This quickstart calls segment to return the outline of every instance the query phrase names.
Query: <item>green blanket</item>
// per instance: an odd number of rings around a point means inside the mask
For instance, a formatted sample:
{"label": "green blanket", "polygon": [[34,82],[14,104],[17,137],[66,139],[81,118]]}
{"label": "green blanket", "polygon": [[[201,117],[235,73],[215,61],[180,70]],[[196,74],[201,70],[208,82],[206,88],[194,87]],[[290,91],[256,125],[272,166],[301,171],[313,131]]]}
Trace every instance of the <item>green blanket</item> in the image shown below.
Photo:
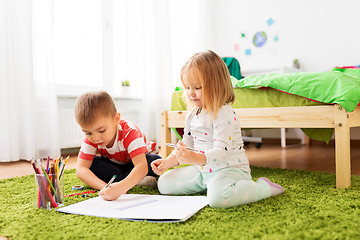
{"label": "green blanket", "polygon": [[337,71],[345,73],[351,75],[355,76],[359,78],[360,78],[360,68],[358,67],[351,68],[351,67],[349,68],[336,67],[331,70],[332,71]]}
{"label": "green blanket", "polygon": [[250,76],[236,82],[235,87],[246,88],[250,88],[269,87],[300,96],[308,98],[325,103],[336,103],[340,105],[349,112],[352,112],[357,106],[360,100],[360,77],[355,75],[351,75],[338,71],[334,71],[330,72],[314,72],[304,73],[272,74],[257,76]]}

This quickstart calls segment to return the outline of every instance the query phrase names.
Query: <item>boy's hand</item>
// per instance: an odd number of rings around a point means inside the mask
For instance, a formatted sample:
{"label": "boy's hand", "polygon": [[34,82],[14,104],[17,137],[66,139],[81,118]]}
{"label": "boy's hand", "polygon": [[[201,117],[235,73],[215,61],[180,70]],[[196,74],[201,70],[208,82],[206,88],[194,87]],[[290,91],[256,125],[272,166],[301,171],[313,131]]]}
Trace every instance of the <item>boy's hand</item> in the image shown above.
{"label": "boy's hand", "polygon": [[105,200],[106,200],[110,201],[115,200],[121,196],[122,194],[126,194],[127,191],[122,189],[122,185],[121,182],[117,182],[117,183],[110,184],[107,188],[105,187],[104,187],[100,190],[99,195]]}

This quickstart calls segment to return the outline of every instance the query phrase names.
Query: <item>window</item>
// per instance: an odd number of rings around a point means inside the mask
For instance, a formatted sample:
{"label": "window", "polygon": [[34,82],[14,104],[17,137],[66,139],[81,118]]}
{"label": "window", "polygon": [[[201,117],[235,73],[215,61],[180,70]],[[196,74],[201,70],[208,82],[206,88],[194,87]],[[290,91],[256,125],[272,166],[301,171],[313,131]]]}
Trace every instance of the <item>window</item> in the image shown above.
{"label": "window", "polygon": [[69,94],[75,93],[78,91],[84,91],[85,88],[97,88],[104,87],[103,72],[103,44],[102,11],[102,2],[98,0],[54,0],[54,23],[53,27],[54,61],[54,70],[55,80],[58,88],[58,92]]}
{"label": "window", "polygon": [[[146,69],[150,64],[146,62],[146,51],[144,41],[148,38],[145,31],[145,26],[144,1],[115,1],[112,1],[111,10],[109,4],[104,7],[109,9],[107,16],[111,16],[112,27],[113,47],[113,78],[122,83],[114,86],[114,90],[122,96],[136,96],[141,97],[143,93],[141,92],[143,80],[146,79],[145,73]],[[125,83],[129,83],[130,87],[121,87]]]}
{"label": "window", "polygon": [[[203,26],[204,13],[202,1],[194,3],[190,0],[179,2],[154,1],[140,0],[135,1],[131,0],[54,0],[54,73],[58,94],[76,95],[87,90],[100,89],[105,89],[113,96],[119,96],[127,98],[143,98],[146,94],[145,84],[154,84],[171,70],[175,73],[174,77],[165,80],[179,83],[179,69],[184,62],[192,53],[202,49],[205,40]],[[191,16],[183,15],[184,11],[190,12]],[[163,67],[164,71],[158,70]],[[164,28],[159,28],[160,24]]]}

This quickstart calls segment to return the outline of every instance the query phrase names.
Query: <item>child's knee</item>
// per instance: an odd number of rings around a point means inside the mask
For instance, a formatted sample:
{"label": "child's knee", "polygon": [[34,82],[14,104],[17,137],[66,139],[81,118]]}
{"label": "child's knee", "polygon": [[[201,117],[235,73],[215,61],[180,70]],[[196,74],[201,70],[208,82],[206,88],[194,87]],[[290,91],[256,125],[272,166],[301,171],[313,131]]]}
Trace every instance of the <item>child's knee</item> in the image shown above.
{"label": "child's knee", "polygon": [[173,193],[170,191],[173,190],[173,187],[170,186],[172,185],[171,182],[172,182],[170,178],[169,179],[169,175],[165,173],[166,174],[161,175],[158,180],[158,184],[157,182],[158,189],[161,194],[169,194]]}
{"label": "child's knee", "polygon": [[228,200],[227,200],[230,195],[231,189],[223,187],[215,186],[209,186],[208,184],[207,194],[208,202],[211,207],[216,208],[224,208]]}
{"label": "child's knee", "polygon": [[211,196],[207,195],[208,201],[209,206],[213,208],[225,208],[224,203],[223,204],[224,199],[223,199],[219,196]]}
{"label": "child's knee", "polygon": [[177,168],[169,171],[160,176],[158,180],[158,188],[161,194],[173,195],[177,195],[190,194],[201,192],[206,189],[202,184],[202,180],[198,171],[193,171],[193,168],[189,167],[182,168]]}
{"label": "child's knee", "polygon": [[216,208],[224,208],[229,207],[231,197],[234,195],[234,187],[236,183],[236,182],[231,179],[226,177],[227,176],[221,176],[224,174],[220,174],[218,175],[213,177],[209,182],[207,186],[208,186],[207,192],[208,202],[211,207]]}

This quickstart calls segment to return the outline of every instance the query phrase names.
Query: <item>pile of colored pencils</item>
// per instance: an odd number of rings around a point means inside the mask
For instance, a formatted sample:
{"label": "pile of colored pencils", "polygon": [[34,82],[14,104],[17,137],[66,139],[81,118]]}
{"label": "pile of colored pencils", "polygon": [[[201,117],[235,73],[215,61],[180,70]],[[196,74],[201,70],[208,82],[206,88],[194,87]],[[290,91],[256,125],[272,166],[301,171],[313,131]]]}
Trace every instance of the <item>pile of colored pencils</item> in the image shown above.
{"label": "pile of colored pencils", "polygon": [[61,157],[62,158],[56,158],[52,160],[48,156],[45,169],[42,165],[43,160],[39,159],[33,160],[31,163],[34,169],[35,173],[35,177],[37,184],[38,188],[37,197],[37,208],[43,208],[47,209],[56,208],[63,204],[64,201],[63,196],[63,183],[60,181],[66,164],[69,158],[69,155],[65,160]]}

